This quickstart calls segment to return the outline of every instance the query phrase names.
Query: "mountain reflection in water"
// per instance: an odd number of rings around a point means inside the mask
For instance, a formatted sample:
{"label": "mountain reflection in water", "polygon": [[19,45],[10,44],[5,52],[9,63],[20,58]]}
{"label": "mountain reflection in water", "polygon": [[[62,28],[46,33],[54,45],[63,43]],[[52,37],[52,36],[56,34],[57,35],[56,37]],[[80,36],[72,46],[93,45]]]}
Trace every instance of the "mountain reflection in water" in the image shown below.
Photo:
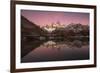
{"label": "mountain reflection in water", "polygon": [[28,62],[43,62],[47,61],[45,62],[50,61],[62,61],[67,60],[65,61],[70,60],[84,60],[89,59],[89,44],[88,40],[68,40],[66,41],[62,40],[64,41],[58,40],[60,41],[56,40],[51,40],[47,41],[33,41],[26,43],[22,44],[25,46],[23,47],[22,45],[21,56],[21,62],[25,63]]}

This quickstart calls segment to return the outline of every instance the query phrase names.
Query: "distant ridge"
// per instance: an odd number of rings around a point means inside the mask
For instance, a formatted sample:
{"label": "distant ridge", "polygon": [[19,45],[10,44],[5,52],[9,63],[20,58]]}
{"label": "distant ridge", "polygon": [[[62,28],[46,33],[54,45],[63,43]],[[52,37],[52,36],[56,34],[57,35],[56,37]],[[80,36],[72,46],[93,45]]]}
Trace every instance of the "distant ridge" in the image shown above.
{"label": "distant ridge", "polygon": [[21,16],[21,26],[22,32],[29,33],[31,32],[35,34],[41,34],[39,35],[46,33],[46,31],[42,29],[37,25],[34,23],[30,21],[26,18],[23,16]]}

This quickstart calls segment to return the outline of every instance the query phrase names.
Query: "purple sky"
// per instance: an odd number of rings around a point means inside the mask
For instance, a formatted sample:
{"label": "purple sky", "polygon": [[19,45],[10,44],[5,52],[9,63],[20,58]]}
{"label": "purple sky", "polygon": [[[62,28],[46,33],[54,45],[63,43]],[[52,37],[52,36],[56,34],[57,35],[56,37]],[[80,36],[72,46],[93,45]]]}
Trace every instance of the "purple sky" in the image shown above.
{"label": "purple sky", "polygon": [[71,23],[80,23],[84,25],[89,25],[89,13],[82,13],[76,12],[78,13],[74,12],[62,12],[48,11],[41,11],[27,10],[21,10],[21,15],[22,15],[28,19],[29,20],[40,26],[46,26],[44,25],[55,23],[59,21],[61,24],[67,25]]}

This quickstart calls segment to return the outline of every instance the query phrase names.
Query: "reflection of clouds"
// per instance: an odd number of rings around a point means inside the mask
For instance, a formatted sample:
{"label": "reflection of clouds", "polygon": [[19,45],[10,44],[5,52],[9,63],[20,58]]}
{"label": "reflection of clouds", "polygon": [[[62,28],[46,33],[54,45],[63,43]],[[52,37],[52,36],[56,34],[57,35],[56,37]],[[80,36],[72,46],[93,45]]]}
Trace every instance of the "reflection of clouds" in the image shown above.
{"label": "reflection of clouds", "polygon": [[40,46],[42,47],[54,49],[58,49],[58,50],[66,48],[66,49],[69,48],[81,48],[86,45],[88,45],[88,41],[85,41],[76,40],[72,41],[61,41],[57,42],[53,41],[49,41],[45,43],[42,45]]}

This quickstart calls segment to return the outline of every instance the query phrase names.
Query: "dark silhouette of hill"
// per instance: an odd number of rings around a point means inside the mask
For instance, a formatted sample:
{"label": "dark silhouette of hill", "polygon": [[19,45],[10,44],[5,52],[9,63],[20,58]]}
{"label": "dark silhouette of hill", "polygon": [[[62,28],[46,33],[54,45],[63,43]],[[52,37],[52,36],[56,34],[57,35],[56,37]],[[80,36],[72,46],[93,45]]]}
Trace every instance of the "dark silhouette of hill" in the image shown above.
{"label": "dark silhouette of hill", "polygon": [[[48,32],[40,28],[40,27],[35,24],[35,23],[33,23],[23,16],[21,16],[21,47],[22,49],[21,49],[21,57],[25,56],[27,54],[32,51],[33,49],[36,48],[37,46],[39,46],[39,43],[37,45],[34,46],[32,46],[32,44],[34,45],[34,43],[30,43],[33,40],[34,42],[37,41],[37,39],[39,39],[39,37],[38,36],[45,36],[46,33]],[[42,43],[41,41],[40,43]],[[27,46],[27,44],[29,45]],[[31,45],[31,46],[30,46]]]}
{"label": "dark silhouette of hill", "polygon": [[26,18],[23,16],[21,16],[21,30],[22,36],[25,36],[23,37],[28,36],[32,36],[30,35],[37,36],[46,36],[44,35],[48,32],[47,31],[42,29],[37,25],[34,23],[30,21]]}

